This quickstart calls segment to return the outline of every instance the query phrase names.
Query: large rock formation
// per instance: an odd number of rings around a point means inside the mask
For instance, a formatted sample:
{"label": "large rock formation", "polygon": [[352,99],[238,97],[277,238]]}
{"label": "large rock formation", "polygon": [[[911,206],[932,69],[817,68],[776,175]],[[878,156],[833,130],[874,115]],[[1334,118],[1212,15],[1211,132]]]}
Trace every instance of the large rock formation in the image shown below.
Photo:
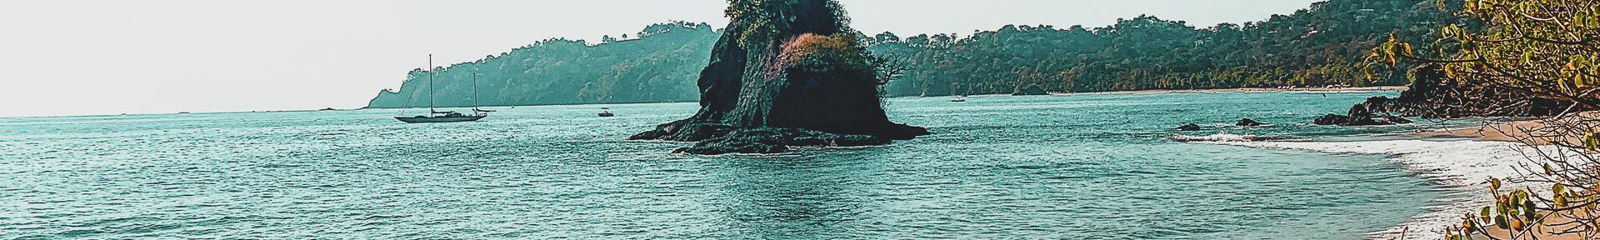
{"label": "large rock formation", "polygon": [[1381,96],[1369,98],[1365,103],[1353,105],[1346,115],[1338,115],[1332,114],[1323,116],[1316,119],[1314,123],[1320,125],[1363,126],[1406,124],[1412,123],[1412,121],[1396,116],[1390,114],[1393,110],[1393,100],[1387,97]]}
{"label": "large rock formation", "polygon": [[[1399,97],[1382,102],[1383,110],[1411,117],[1436,118],[1447,118],[1481,116],[1506,116],[1527,117],[1552,116],[1568,110],[1579,111],[1589,111],[1583,105],[1568,101],[1541,98],[1535,97],[1518,88],[1499,84],[1469,81],[1463,81],[1449,76],[1441,64],[1427,64],[1412,69],[1407,73],[1411,84]],[[1372,99],[1367,104],[1372,106]]]}
{"label": "large rock formation", "polygon": [[709,64],[701,73],[698,84],[701,91],[701,109],[691,118],[660,125],[657,129],[632,136],[632,140],[701,141],[696,146],[678,151],[699,154],[748,153],[774,153],[784,151],[790,146],[851,146],[885,144],[892,140],[905,140],[928,134],[927,129],[890,122],[883,109],[878,86],[887,81],[878,71],[880,61],[859,44],[840,6],[832,0],[731,0],[727,14],[731,21],[713,50]]}

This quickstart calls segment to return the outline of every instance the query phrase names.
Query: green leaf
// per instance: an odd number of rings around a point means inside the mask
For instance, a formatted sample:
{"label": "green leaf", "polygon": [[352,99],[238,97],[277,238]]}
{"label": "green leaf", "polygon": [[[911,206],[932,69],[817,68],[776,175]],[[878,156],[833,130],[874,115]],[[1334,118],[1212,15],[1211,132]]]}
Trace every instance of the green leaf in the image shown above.
{"label": "green leaf", "polygon": [[1502,215],[1503,216],[1496,216],[1494,221],[1496,226],[1501,229],[1510,229],[1509,223],[1506,218],[1506,217]]}

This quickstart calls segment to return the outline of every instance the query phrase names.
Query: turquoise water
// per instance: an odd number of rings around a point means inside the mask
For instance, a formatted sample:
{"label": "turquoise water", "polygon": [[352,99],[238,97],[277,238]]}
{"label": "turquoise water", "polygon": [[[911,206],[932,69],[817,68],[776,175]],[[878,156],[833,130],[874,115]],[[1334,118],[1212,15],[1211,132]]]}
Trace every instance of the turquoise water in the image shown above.
{"label": "turquoise water", "polygon": [[463,238],[952,238],[1179,239],[1354,239],[1395,226],[1413,215],[1443,191],[1378,156],[1268,150],[1170,142],[1171,128],[1194,121],[1216,129],[1245,116],[1277,125],[1255,130],[1233,129],[1228,131],[1308,138],[1402,131],[1406,127],[1334,128],[1304,125],[1317,115],[1343,110],[1371,94],[1228,93],[1224,94],[1103,94],[1036,97],[975,97],[959,105],[942,98],[896,98],[889,105],[893,119],[930,128],[936,135],[888,146],[852,149],[803,149],[786,155],[705,157],[668,154],[685,143],[620,141],[627,136],[694,113],[694,103],[613,105],[620,118],[592,118],[599,106],[554,106],[507,109],[480,123],[413,125],[392,120],[399,110],[20,118],[0,120],[0,238],[265,238],[272,239],[343,238],[414,239]]}

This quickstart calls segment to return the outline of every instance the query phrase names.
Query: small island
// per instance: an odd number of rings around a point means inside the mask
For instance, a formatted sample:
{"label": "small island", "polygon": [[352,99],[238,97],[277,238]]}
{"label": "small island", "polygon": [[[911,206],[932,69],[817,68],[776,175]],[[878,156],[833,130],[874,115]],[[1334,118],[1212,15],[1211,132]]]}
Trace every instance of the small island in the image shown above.
{"label": "small island", "polygon": [[832,0],[798,0],[794,1],[734,1],[727,11],[731,22],[713,49],[710,63],[701,73],[697,84],[701,90],[700,109],[693,117],[661,125],[657,129],[634,135],[629,140],[660,140],[698,142],[695,146],[676,150],[683,153],[711,155],[734,153],[765,154],[784,152],[795,146],[860,146],[889,144],[891,140],[907,140],[930,133],[924,128],[891,122],[884,111],[879,86],[886,83],[892,75],[879,72],[886,61],[876,57],[859,44],[840,5]]}

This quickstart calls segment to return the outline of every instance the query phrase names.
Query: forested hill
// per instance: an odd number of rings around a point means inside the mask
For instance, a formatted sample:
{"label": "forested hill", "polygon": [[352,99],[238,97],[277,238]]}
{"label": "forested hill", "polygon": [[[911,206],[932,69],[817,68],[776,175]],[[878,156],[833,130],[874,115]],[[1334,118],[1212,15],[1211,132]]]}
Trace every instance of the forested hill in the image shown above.
{"label": "forested hill", "polygon": [[1387,39],[1391,32],[1399,32],[1401,36],[1424,37],[1448,19],[1430,0],[1335,0],[1318,3],[1290,15],[1276,15],[1265,21],[1239,25],[1226,23],[1205,28],[1195,28],[1181,21],[1169,21],[1150,16],[1119,20],[1115,25],[1090,29],[1078,26],[1061,29],[1049,26],[1007,26],[997,31],[982,32],[960,39],[947,35],[921,35],[902,39],[890,33],[880,34],[872,38],[874,52],[891,59],[905,59],[911,69],[889,89],[897,95],[939,95],[958,94],[1011,93],[1020,88],[1037,85],[1054,92],[1085,92],[1127,90],[1294,86],[1318,86],[1345,84],[1357,86],[1406,84],[1404,71],[1374,70],[1370,81],[1361,64],[1372,49]]}
{"label": "forested hill", "polygon": [[[707,24],[678,22],[650,25],[632,39],[625,35],[621,41],[607,36],[603,43],[592,45],[582,40],[550,39],[475,61],[438,68],[434,84],[435,100],[439,106],[469,106],[473,104],[473,73],[477,75],[479,103],[486,106],[694,101],[699,97],[696,82],[700,69],[707,65],[712,46],[720,35]],[[410,72],[400,90],[382,90],[369,104],[369,108],[424,107],[428,105],[428,71],[416,68]]]}
{"label": "forested hill", "polygon": [[[1335,0],[1316,4],[1288,15],[1276,15],[1265,21],[1198,28],[1181,21],[1169,21],[1150,16],[1122,19],[1112,26],[1096,27],[1011,26],[961,37],[954,34],[921,35],[902,38],[891,32],[860,37],[876,55],[902,63],[904,74],[886,87],[890,96],[1011,93],[1021,88],[1036,85],[1055,92],[1089,92],[1122,90],[1347,85],[1360,86],[1406,84],[1404,66],[1367,68],[1363,63],[1371,50],[1393,33],[1416,38],[1438,35],[1432,32],[1453,21],[1435,7],[1433,0]],[[555,38],[476,61],[438,69],[437,100],[441,106],[463,106],[472,104],[470,74],[477,68],[483,105],[527,105],[690,101],[697,100],[696,80],[700,69],[705,67],[718,33],[706,24],[676,23],[652,25],[631,40],[607,40],[597,45]],[[427,105],[426,70],[413,70],[400,91],[383,90],[368,107],[383,108]]]}

